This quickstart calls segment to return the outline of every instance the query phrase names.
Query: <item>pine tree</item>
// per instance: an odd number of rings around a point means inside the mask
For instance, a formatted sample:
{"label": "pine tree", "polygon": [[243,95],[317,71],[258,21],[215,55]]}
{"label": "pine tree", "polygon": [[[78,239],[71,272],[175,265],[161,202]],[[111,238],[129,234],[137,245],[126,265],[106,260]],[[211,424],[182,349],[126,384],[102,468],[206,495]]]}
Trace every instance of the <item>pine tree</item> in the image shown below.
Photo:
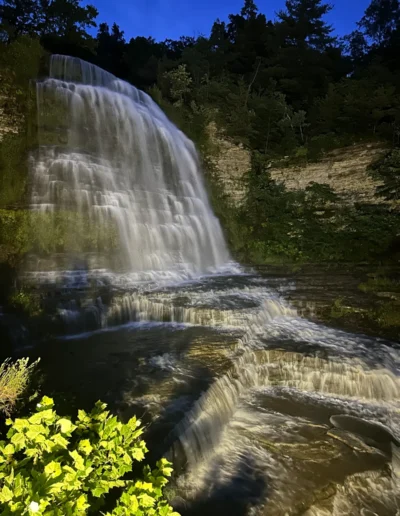
{"label": "pine tree", "polygon": [[330,36],[333,30],[332,26],[326,23],[322,18],[332,10],[332,6],[321,1],[323,0],[286,0],[286,11],[279,12],[278,16],[282,23],[283,33],[288,44],[303,47],[310,47],[321,51],[334,44],[336,38]]}
{"label": "pine tree", "polygon": [[258,9],[253,0],[245,0],[243,8],[241,10],[241,16],[247,19],[255,18],[258,12]]}

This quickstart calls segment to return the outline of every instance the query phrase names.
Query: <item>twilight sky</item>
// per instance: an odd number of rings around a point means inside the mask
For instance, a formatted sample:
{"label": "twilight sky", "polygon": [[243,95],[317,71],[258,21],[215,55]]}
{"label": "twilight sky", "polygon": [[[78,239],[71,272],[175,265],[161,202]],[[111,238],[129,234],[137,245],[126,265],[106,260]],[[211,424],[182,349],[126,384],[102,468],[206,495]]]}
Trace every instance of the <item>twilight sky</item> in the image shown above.
{"label": "twilight sky", "polygon": [[[232,13],[239,13],[244,0],[110,0],[87,0],[87,2],[95,5],[99,11],[98,23],[104,21],[111,24],[115,21],[125,33],[126,40],[136,36],[152,36],[157,40],[176,39],[183,35],[190,36],[209,35],[212,24],[216,19],[227,20],[228,15]],[[343,35],[352,31],[356,23],[362,16],[371,0],[330,0],[334,8],[329,16],[329,20],[335,27],[338,34]],[[284,7],[285,0],[256,0],[255,2],[261,12],[267,15],[267,19],[273,19],[275,13]]]}

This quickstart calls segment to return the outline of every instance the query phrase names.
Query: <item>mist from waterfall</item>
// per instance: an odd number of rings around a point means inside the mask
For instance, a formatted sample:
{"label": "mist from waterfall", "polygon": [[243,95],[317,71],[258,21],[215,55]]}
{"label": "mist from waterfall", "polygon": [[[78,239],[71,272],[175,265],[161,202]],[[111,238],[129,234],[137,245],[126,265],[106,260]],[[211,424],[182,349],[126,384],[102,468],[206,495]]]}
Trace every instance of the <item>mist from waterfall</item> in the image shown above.
{"label": "mist from waterfall", "polygon": [[[166,116],[148,95],[100,68],[76,58],[54,54],[50,64],[50,77],[37,83],[37,99],[39,151],[32,159],[32,208],[46,212],[72,212],[80,214],[96,224],[114,224],[118,237],[118,266],[122,271],[146,275],[178,271],[181,278],[217,270],[230,260],[219,221],[215,216],[208,200],[198,156],[194,145]],[[72,223],[70,230],[74,234],[74,228]]]}

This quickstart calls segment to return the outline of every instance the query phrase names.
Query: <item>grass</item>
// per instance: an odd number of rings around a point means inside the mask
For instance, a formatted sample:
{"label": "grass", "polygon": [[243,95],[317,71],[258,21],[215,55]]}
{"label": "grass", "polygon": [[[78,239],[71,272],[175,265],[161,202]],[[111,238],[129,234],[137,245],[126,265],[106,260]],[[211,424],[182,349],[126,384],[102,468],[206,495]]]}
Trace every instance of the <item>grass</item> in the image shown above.
{"label": "grass", "polygon": [[20,397],[25,391],[29,384],[32,371],[38,364],[39,360],[29,365],[28,366],[29,358],[22,358],[13,363],[10,359],[6,359],[5,362],[0,365],[0,411],[4,412],[7,416],[11,413]]}

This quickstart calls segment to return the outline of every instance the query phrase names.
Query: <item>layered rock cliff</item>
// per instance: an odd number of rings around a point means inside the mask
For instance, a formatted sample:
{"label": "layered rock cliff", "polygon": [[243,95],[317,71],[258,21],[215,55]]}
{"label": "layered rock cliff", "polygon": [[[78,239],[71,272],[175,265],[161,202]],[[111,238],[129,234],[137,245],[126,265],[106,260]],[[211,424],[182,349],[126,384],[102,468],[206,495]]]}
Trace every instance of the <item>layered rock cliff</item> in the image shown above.
{"label": "layered rock cliff", "polygon": [[368,166],[382,155],[386,149],[384,145],[377,143],[373,144],[361,144],[335,150],[327,154],[321,161],[303,166],[284,168],[271,166],[271,177],[277,181],[282,181],[289,190],[303,190],[312,183],[328,184],[341,198],[344,202],[353,203],[357,202],[368,203],[385,202],[374,196],[376,188],[380,183],[372,179],[367,172]]}
{"label": "layered rock cliff", "polygon": [[[376,188],[380,183],[372,179],[367,172],[368,166],[382,155],[387,149],[384,144],[376,143],[354,145],[336,150],[329,153],[320,161],[299,166],[285,166],[285,160],[272,162],[270,166],[271,177],[276,181],[284,183],[288,190],[303,190],[312,183],[328,184],[340,197],[343,203],[380,203],[385,201],[374,196]],[[245,193],[244,177],[250,168],[250,152],[241,145],[236,144],[212,127],[210,133],[212,139],[218,150],[212,160],[217,172],[226,192],[234,204],[240,204],[244,197]]]}

